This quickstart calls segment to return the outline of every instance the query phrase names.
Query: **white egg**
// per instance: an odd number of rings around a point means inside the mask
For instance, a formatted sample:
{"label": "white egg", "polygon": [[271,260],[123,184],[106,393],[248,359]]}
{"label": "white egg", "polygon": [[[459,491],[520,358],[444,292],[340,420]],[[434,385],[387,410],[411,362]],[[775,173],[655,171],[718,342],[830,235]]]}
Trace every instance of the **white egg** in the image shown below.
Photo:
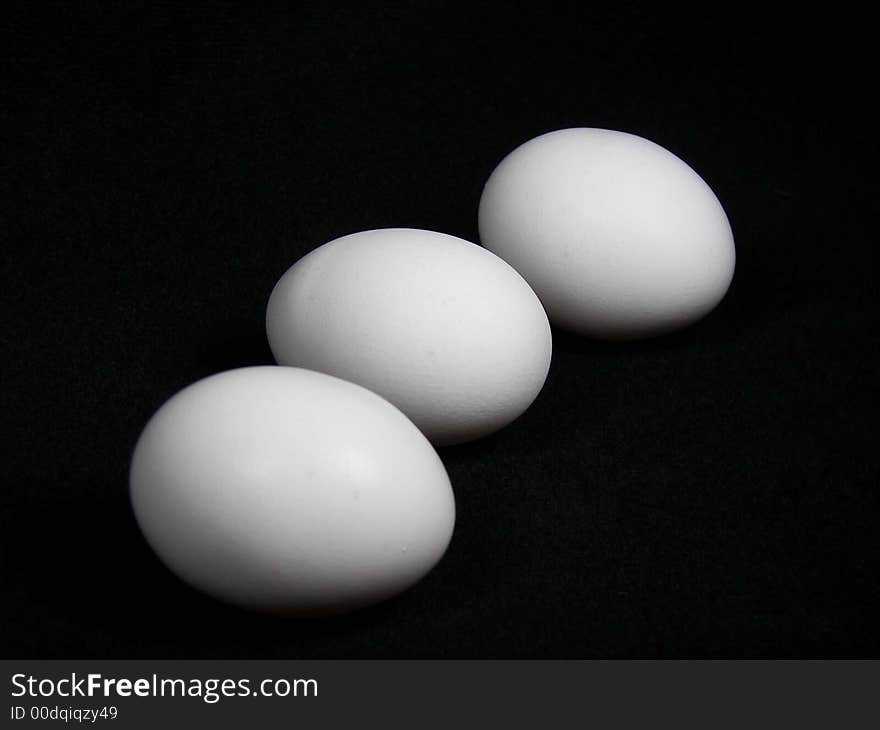
{"label": "white egg", "polygon": [[529,407],[543,386],[551,358],[551,337],[548,319],[536,295],[519,274],[497,256],[476,245],[446,234],[414,229],[383,229],[350,234],[315,249],[288,270],[274,288],[267,309],[267,336],[277,362],[329,373],[372,389],[397,406],[436,444],[451,444],[478,438],[505,426]]}
{"label": "white egg", "polygon": [[130,473],[130,492],[135,515],[145,537],[162,561],[185,582],[223,601],[258,610],[294,614],[331,613],[354,609],[386,599],[414,584],[438,562],[450,541],[455,518],[454,498],[445,469],[430,443],[400,411],[369,390],[327,375],[294,368],[268,366],[244,368],[214,375],[187,387],[164,404],[148,423],[135,448]]}
{"label": "white egg", "polygon": [[688,165],[660,146],[637,136],[603,129],[577,128],[550,132],[519,146],[500,163],[486,183],[480,203],[479,226],[482,244],[506,260],[522,274],[538,294],[551,320],[566,329],[601,338],[636,338],[662,334],[686,326],[710,312],[725,295],[733,276],[735,257],[733,236],[724,210],[711,189]]}

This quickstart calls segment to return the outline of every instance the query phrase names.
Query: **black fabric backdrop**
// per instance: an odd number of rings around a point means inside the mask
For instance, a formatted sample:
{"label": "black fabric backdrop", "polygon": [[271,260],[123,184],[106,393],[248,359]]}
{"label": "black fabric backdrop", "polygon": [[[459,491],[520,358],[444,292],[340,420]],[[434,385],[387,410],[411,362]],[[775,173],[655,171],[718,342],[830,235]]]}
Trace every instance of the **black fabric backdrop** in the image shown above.
{"label": "black fabric backdrop", "polygon": [[[734,3],[687,12],[618,2],[563,11],[549,4],[497,7],[426,2],[341,8],[324,4],[260,10],[227,4],[32,4],[4,11],[0,202],[3,267],[2,652],[9,657],[738,657],[877,656],[878,598],[875,284],[867,253],[876,243],[876,134],[866,100],[875,94],[864,18],[830,11],[773,16]],[[477,241],[476,210],[483,182],[506,153],[539,133],[570,126],[599,126],[637,133],[666,147],[697,169],[725,205],[736,237],[738,260],[733,288],[715,313],[685,332],[642,344],[601,344],[554,331],[554,360],[543,394],[522,418],[490,439],[441,451],[455,489],[459,518],[449,553],[420,585],[382,606],[331,620],[287,620],[248,614],[207,599],[179,582],[153,557],[133,522],[125,484],[131,449],[145,421],[166,398],[198,378],[236,366],[271,363],[263,322],[266,299],[277,278],[301,255],[338,235],[385,226],[427,227]]]}

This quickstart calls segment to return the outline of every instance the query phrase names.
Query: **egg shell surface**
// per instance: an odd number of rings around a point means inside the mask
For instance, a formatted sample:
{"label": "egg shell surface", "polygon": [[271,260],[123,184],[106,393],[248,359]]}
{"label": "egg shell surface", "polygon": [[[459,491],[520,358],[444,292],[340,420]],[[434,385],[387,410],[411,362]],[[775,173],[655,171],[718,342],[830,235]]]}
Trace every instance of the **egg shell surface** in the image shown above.
{"label": "egg shell surface", "polygon": [[368,387],[396,405],[437,445],[473,440],[504,427],[525,411],[540,391],[548,373],[552,346],[549,322],[538,298],[521,276],[502,260],[480,246],[446,234],[414,229],[382,229],[351,234],[322,245],[295,263],[278,281],[268,302],[266,322],[269,342],[277,363],[322,371]]}
{"label": "egg shell surface", "polygon": [[220,600],[255,610],[300,615],[344,612],[381,601],[413,585],[438,562],[450,541],[455,519],[454,497],[444,466],[428,441],[401,412],[379,396],[359,386],[327,375],[294,368],[268,366],[243,368],[214,375],[189,386],[168,400],[147,424],[135,448],[130,471],[130,493],[136,519],[149,544],[168,567],[187,583]]}
{"label": "egg shell surface", "polygon": [[730,285],[735,265],[734,239],[726,214],[712,190],[686,163],[655,143],[631,134],[604,129],[576,128],[551,132],[530,140],[513,151],[498,165],[485,185],[478,210],[481,243],[513,265],[535,289],[553,323],[574,332],[599,338],[622,339],[656,336],[684,327],[703,317],[719,303]]}

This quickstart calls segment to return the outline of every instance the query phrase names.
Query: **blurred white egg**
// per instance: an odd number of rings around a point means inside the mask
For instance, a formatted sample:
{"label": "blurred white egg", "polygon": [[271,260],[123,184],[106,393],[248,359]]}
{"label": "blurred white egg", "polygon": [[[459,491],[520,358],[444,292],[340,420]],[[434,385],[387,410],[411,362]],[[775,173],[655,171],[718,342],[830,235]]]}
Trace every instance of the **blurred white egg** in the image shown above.
{"label": "blurred white egg", "polygon": [[480,203],[479,226],[482,245],[506,260],[524,276],[538,294],[551,320],[566,329],[601,338],[636,338],[662,334],[689,325],[711,311],[726,294],[735,266],[734,240],[725,212],[711,189],[687,164],[660,146],[638,136],[604,129],[576,128],[546,133],[518,147],[499,164],[486,183]]}
{"label": "blurred white egg", "polygon": [[450,541],[455,519],[454,498],[446,472],[433,447],[405,416],[385,400],[360,386],[307,370],[271,366],[245,368],[214,375],[189,386],[166,402],[147,424],[137,444],[131,465],[130,490],[134,513],[146,539],[165,564],[183,580],[218,599],[252,609],[293,614],[318,614],[351,610],[386,599],[414,584],[438,562]]}
{"label": "blurred white egg", "polygon": [[298,366],[329,373],[372,389],[400,408],[435,444],[457,443],[481,437],[505,426],[526,410],[543,387],[551,357],[551,337],[548,319],[536,295],[518,273],[498,257],[479,246],[446,234],[414,229],[381,229],[347,235],[315,249],[288,270],[274,288],[267,309],[267,334],[278,364]]}

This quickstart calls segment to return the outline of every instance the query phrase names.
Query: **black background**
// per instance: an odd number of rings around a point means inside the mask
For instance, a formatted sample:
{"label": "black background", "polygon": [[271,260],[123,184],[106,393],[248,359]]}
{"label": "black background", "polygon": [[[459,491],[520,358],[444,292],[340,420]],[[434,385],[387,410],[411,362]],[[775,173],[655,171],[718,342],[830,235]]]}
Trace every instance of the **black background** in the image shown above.
{"label": "black background", "polygon": [[[4,12],[0,204],[3,257],[3,653],[14,657],[731,657],[876,656],[880,650],[874,404],[877,357],[874,278],[867,254],[876,242],[876,133],[867,100],[876,94],[865,19],[830,10],[773,15],[735,3],[687,11],[614,3],[564,10],[548,4],[489,6],[428,2],[256,9],[224,4],[31,4]],[[301,255],[329,239],[359,230],[390,226],[432,228],[477,241],[476,212],[482,185],[505,153],[539,133],[570,126],[603,126],[644,135],[686,160],[713,187],[728,213],[737,241],[737,270],[730,294],[711,316],[683,333],[640,344],[601,344],[554,331],[554,360],[543,394],[522,418],[492,438],[441,451],[457,494],[458,520],[450,551],[425,581],[395,600],[353,615],[318,622],[269,618],[222,606],[182,585],[154,559],[132,520],[125,483],[131,450],[143,424],[164,400],[197,378],[236,366],[272,362],[262,325],[267,297],[278,277]]]}

